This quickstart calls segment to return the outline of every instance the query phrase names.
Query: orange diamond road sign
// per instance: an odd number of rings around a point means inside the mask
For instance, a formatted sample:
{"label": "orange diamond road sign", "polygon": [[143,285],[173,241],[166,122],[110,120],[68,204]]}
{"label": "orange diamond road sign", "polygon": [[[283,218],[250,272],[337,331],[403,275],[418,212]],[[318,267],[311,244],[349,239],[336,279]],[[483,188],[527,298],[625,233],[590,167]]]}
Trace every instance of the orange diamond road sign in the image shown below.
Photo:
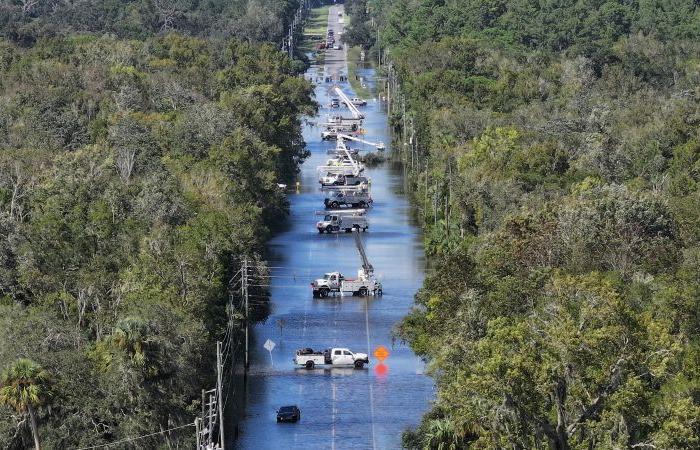
{"label": "orange diamond road sign", "polygon": [[373,354],[379,361],[383,361],[389,356],[389,352],[386,347],[379,345],[375,350]]}

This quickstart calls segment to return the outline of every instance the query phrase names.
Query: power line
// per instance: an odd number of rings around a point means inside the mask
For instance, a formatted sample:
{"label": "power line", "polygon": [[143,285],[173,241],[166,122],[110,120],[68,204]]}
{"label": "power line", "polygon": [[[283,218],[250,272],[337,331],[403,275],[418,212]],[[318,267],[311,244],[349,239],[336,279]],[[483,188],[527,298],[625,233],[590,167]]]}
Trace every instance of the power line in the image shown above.
{"label": "power line", "polygon": [[145,435],[129,438],[114,442],[105,444],[99,444],[94,446],[84,447],[77,450],[87,450],[108,447],[123,443],[130,442],[150,437],[167,433],[173,431],[189,427],[195,426],[195,423],[188,424],[153,433]]}

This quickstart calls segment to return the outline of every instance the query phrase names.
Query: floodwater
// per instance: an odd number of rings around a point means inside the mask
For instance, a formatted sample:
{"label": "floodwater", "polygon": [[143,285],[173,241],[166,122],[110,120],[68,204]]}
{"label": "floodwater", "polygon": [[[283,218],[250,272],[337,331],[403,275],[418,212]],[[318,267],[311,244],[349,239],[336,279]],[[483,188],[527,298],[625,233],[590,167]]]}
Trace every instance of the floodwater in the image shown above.
{"label": "floodwater", "polygon": [[[369,231],[361,234],[368,257],[383,285],[384,295],[380,297],[341,297],[314,300],[308,283],[328,272],[337,270],[353,278],[362,264],[351,233],[331,235],[317,233],[315,212],[323,209],[323,195],[319,189],[316,167],[328,160],[327,150],[334,148],[335,142],[321,142],[319,127],[306,125],[304,135],[311,155],[302,166],[298,191],[290,193],[291,213],[289,227],[271,241],[271,313],[267,321],[253,328],[250,345],[250,368],[245,389],[238,389],[234,396],[237,410],[244,403],[244,413],[237,425],[231,424],[226,436],[232,448],[251,449],[333,448],[400,449],[402,431],[417,425],[434,396],[433,380],[424,374],[424,364],[407,346],[392,340],[392,329],[411,308],[414,294],[422,284],[425,268],[420,233],[412,221],[409,204],[403,193],[402,170],[387,163],[367,169],[374,205],[368,214]],[[307,347],[318,349],[342,347],[370,354],[370,365],[364,369],[342,368],[309,370],[295,367],[292,361],[295,350]],[[361,109],[365,115],[366,140],[391,143],[384,105],[370,98],[368,105]],[[317,82],[316,99],[322,106],[317,117],[308,120],[319,123],[331,111],[328,107],[332,83]],[[296,404],[301,410],[301,421],[293,424],[277,424],[275,410],[281,406]],[[325,61],[325,75],[346,74],[344,51],[332,51]],[[337,35],[342,26],[337,15],[341,5],[331,8],[330,23]],[[391,352],[382,364],[372,354],[380,344]],[[348,83],[338,83],[350,97],[355,96]],[[360,72],[373,84],[373,70],[365,69]],[[307,75],[315,78],[324,72],[313,66]],[[276,344],[271,353],[263,347],[268,338]],[[371,149],[363,143],[351,147]]]}

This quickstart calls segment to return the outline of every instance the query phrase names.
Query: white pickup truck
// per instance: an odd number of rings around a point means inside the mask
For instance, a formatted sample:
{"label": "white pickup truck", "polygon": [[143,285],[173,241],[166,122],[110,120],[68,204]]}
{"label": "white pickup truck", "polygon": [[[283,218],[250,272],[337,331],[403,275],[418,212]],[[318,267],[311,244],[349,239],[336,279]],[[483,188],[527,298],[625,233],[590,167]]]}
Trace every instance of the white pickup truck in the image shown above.
{"label": "white pickup truck", "polygon": [[365,214],[361,213],[355,214],[328,214],[324,215],[323,219],[317,222],[316,227],[319,233],[335,233],[343,231],[348,232],[355,230],[367,231],[369,225]]}
{"label": "white pickup truck", "polygon": [[363,353],[355,353],[346,348],[333,348],[322,351],[315,351],[310,348],[304,348],[296,351],[293,361],[297,366],[302,366],[308,369],[313,369],[317,366],[330,366],[334,367],[353,366],[359,369],[363,368],[365,364],[369,364],[369,359],[367,354]]}

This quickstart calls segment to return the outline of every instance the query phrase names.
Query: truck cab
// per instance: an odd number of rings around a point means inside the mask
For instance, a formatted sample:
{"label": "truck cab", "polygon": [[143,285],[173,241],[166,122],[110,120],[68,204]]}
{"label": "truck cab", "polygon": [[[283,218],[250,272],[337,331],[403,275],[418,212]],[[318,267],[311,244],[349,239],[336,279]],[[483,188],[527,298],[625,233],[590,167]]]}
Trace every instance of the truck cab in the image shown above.
{"label": "truck cab", "polygon": [[339,272],[332,272],[324,274],[323,278],[317,279],[312,283],[312,286],[320,290],[324,290],[325,287],[330,291],[339,289],[342,281],[345,277]]}
{"label": "truck cab", "polygon": [[361,367],[360,363],[361,364],[367,363],[369,362],[367,354],[361,353],[354,353],[346,348],[332,348],[331,351],[331,364],[340,366],[341,365],[357,365]]}

